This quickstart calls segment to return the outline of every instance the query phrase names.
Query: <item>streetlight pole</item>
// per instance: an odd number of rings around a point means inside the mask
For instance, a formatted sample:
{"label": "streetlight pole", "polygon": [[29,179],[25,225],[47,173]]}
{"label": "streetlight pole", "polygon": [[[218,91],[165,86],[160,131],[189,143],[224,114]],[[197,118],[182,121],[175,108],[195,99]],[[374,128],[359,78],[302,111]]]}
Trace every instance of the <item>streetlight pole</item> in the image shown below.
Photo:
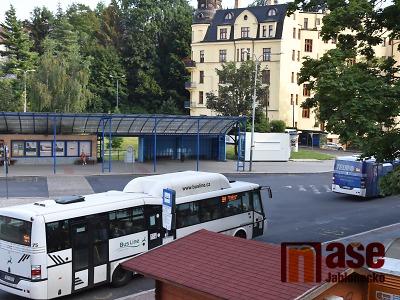
{"label": "streetlight pole", "polygon": [[27,70],[18,69],[16,70],[23,71],[24,73],[24,112],[26,112],[27,108],[27,90],[26,92],[27,84],[27,80],[26,75],[27,77],[27,72],[33,72],[37,71],[35,69],[31,69]]}
{"label": "streetlight pole", "polygon": [[[254,127],[255,115],[256,97],[257,77],[259,60],[262,56],[257,57],[256,54],[252,53],[253,57],[254,55],[256,66],[255,64],[254,84],[253,98],[252,109],[252,119],[251,138],[250,157],[249,167],[249,171],[252,171],[253,154],[255,145],[254,144]],[[247,51],[243,51],[246,53],[247,53]]]}
{"label": "streetlight pole", "polygon": [[120,78],[124,78],[125,76],[126,75],[122,75],[121,77],[110,75],[108,75],[112,78],[115,78],[116,80],[117,97],[116,100],[117,100],[116,107],[118,110],[119,102],[119,80]]}

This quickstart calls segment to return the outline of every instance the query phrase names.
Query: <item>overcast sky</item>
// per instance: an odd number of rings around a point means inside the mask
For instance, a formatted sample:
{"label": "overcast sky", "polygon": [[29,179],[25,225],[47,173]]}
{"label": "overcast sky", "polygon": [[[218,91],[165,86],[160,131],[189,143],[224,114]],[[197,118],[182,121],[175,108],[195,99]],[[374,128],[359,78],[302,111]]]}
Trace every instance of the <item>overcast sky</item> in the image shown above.
{"label": "overcast sky", "polygon": [[[77,0],[79,1],[69,0],[10,0],[1,0],[0,11],[0,23],[4,22],[5,18],[5,12],[10,9],[10,5],[12,4],[16,10],[17,18],[21,20],[30,19],[30,12],[32,12],[35,7],[42,7],[44,6],[54,13],[57,11],[58,4],[60,3],[64,12],[70,4],[75,2],[84,4],[90,6],[93,10],[99,2],[104,2],[107,6],[110,2],[110,0]],[[222,0],[222,8],[234,8],[234,0]],[[240,2],[242,7],[248,6],[248,3],[254,2],[251,0],[241,0]],[[190,0],[190,4],[194,7],[197,7],[197,0]]]}

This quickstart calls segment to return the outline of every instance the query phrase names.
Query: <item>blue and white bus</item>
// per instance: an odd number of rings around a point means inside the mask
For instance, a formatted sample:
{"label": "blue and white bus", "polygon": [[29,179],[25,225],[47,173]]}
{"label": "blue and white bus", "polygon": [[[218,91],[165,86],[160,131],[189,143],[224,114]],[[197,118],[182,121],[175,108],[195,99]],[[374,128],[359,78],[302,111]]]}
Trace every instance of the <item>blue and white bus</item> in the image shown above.
{"label": "blue and white bus", "polygon": [[[139,254],[203,228],[209,230],[225,234],[249,239],[263,234],[266,227],[266,219],[261,196],[261,187],[257,184],[239,181],[230,181],[223,175],[216,173],[188,171],[135,178],[126,185],[123,191],[112,191],[82,196],[71,196],[0,209],[0,289],[29,299],[51,299],[71,294],[106,283],[111,283],[115,286],[122,286],[128,282],[132,273],[122,268],[121,263]],[[165,190],[172,191],[174,207],[171,220],[172,226],[164,226],[165,211],[163,206]]]}
{"label": "blue and white bus", "polygon": [[353,195],[364,197],[372,197],[381,195],[380,190],[378,185],[380,178],[387,174],[389,171],[393,170],[393,165],[390,163],[377,163],[374,158],[366,159],[362,159],[357,155],[352,156],[340,157],[335,160],[333,176],[332,191],[338,193]]}

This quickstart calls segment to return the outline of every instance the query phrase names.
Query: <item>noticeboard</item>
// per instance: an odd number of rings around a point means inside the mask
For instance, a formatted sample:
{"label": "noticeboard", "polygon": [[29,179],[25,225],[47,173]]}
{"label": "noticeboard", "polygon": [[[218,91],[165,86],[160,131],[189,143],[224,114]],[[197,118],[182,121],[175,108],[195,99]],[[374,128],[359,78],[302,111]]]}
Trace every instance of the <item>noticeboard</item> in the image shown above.
{"label": "noticeboard", "polygon": [[175,200],[176,194],[175,190],[167,189],[163,189],[163,194],[162,215],[162,223],[164,228],[168,230],[174,229],[175,213]]}

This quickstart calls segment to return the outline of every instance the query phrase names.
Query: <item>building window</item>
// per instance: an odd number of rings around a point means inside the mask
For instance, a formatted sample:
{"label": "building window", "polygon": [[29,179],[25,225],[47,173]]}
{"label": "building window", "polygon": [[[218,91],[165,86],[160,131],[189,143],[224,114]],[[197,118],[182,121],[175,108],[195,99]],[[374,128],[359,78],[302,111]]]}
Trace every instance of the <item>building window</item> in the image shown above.
{"label": "building window", "polygon": [[273,37],[274,35],[273,36],[274,30],[274,26],[273,25],[269,25],[269,37]]}
{"label": "building window", "polygon": [[309,96],[311,95],[311,91],[308,89],[306,84],[303,84],[303,96]]}
{"label": "building window", "polygon": [[233,18],[233,13],[232,12],[228,12],[225,16],[224,20],[225,18],[225,20],[229,20]]}
{"label": "building window", "polygon": [[246,14],[244,17],[244,20],[247,20],[248,18],[248,16]]}
{"label": "building window", "polygon": [[301,31],[302,30],[298,29],[298,39],[302,38],[301,37]]}
{"label": "building window", "polygon": [[316,25],[320,25],[320,18],[316,18]]}
{"label": "building window", "polygon": [[308,29],[308,18],[304,18],[303,29]]}
{"label": "building window", "polygon": [[264,25],[262,27],[262,37],[266,37],[267,35],[267,27],[268,26]]}
{"label": "building window", "polygon": [[296,36],[296,28],[293,28],[293,37],[295,40]]}
{"label": "building window", "polygon": [[200,74],[199,83],[204,83],[204,71],[200,71]]}
{"label": "building window", "polygon": [[204,50],[200,50],[200,63],[204,63]]}
{"label": "building window", "polygon": [[291,82],[294,83],[294,72],[291,72]]}
{"label": "building window", "polygon": [[227,28],[221,28],[220,31],[220,39],[227,39]]}
{"label": "building window", "polygon": [[331,43],[334,44],[338,43],[337,42],[336,37],[332,37]]}
{"label": "building window", "polygon": [[204,95],[203,91],[199,91],[199,104],[203,104],[204,99]]}
{"label": "building window", "polygon": [[305,118],[310,118],[310,109],[308,108],[303,108],[302,111],[302,117]]}
{"label": "building window", "polygon": [[296,94],[296,105],[298,105],[298,94]]}
{"label": "building window", "polygon": [[312,52],[312,39],[305,39],[305,47],[304,51],[307,52]]}
{"label": "building window", "polygon": [[392,45],[393,42],[391,38],[390,40],[389,38],[388,45]]}
{"label": "building window", "polygon": [[262,84],[270,84],[270,70],[262,70]]}
{"label": "building window", "polygon": [[300,61],[300,51],[298,51],[297,54],[297,61]]}
{"label": "building window", "polygon": [[296,73],[296,82],[299,82],[300,74],[298,73]]}
{"label": "building window", "polygon": [[291,94],[290,99],[290,105],[293,105],[294,104],[293,99],[293,94]]}
{"label": "building window", "polygon": [[270,9],[268,12],[268,16],[275,16],[277,14],[277,10],[274,8]]}
{"label": "building window", "polygon": [[385,36],[382,40],[382,47],[386,47],[386,38]]}
{"label": "building window", "polygon": [[227,59],[226,55],[227,57],[227,51],[225,50],[219,50],[219,62],[226,62]]}
{"label": "building window", "polygon": [[292,61],[295,61],[295,50],[292,50]]}
{"label": "building window", "polygon": [[242,27],[241,30],[241,37],[244,38],[248,38],[249,36],[250,28],[248,27]]}
{"label": "building window", "polygon": [[250,58],[250,48],[241,48],[241,61],[249,60]]}
{"label": "building window", "polygon": [[270,61],[271,59],[271,48],[263,48],[263,61]]}

